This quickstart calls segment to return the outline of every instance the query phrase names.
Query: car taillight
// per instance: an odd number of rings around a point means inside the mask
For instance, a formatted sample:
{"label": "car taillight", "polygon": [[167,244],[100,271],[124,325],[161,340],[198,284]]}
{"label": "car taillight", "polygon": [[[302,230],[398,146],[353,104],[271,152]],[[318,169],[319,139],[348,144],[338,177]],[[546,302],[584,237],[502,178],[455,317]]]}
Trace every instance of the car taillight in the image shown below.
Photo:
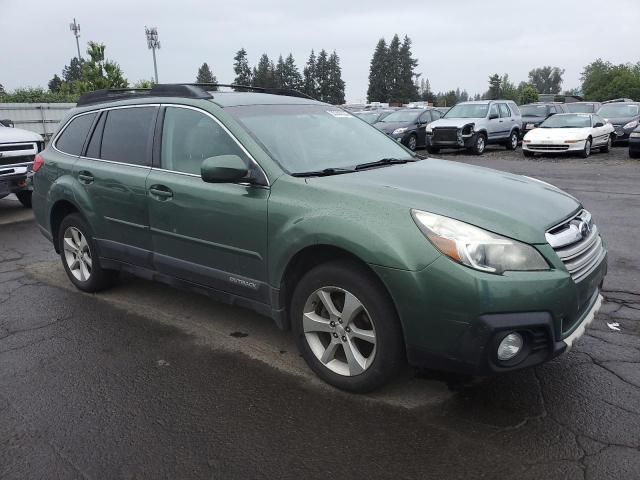
{"label": "car taillight", "polygon": [[34,161],[32,168],[32,169],[34,173],[39,171],[44,164],[44,158],[40,155],[36,155]]}

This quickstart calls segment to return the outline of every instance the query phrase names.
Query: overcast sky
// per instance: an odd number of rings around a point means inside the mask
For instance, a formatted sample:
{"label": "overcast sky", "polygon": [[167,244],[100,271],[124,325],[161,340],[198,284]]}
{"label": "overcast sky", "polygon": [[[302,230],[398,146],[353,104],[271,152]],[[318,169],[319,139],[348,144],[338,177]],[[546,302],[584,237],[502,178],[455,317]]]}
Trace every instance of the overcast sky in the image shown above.
{"label": "overcast sky", "polygon": [[24,86],[44,86],[76,53],[75,40],[68,27],[74,16],[81,25],[81,48],[83,55],[89,40],[106,43],[106,57],[119,63],[130,82],[153,77],[152,57],[146,46],[144,25],[157,26],[162,48],[157,54],[160,82],[193,82],[198,68],[204,61],[208,62],[220,82],[231,82],[234,77],[232,67],[234,54],[241,47],[246,48],[252,66],[263,52],[275,60],[292,52],[301,70],[311,49],[337,50],[340,58],[349,101],[359,101],[366,96],[369,64],[374,47],[380,37],[391,38],[393,34],[408,35],[413,41],[413,52],[419,63],[417,70],[430,80],[433,91],[463,88],[472,94],[487,90],[487,77],[493,72],[508,73],[516,84],[527,78],[528,71],[533,67],[551,65],[566,69],[563,88],[578,87],[582,67],[598,57],[617,63],[640,62],[640,0],[617,0],[614,6],[593,0],[539,0],[530,2],[458,0],[422,0],[408,4],[386,0],[257,0],[227,1],[183,0],[163,1],[109,0],[105,2],[61,0],[0,0],[0,82],[8,89]]}

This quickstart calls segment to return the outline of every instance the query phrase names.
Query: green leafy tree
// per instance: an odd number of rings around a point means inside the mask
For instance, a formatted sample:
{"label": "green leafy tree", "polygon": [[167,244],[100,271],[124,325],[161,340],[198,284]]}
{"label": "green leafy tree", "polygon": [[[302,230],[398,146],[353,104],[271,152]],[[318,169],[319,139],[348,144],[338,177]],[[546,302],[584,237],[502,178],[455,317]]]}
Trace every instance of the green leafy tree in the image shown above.
{"label": "green leafy tree", "polygon": [[509,75],[505,73],[501,78],[500,89],[500,99],[510,100],[517,101],[518,96],[517,89],[514,83],[509,80]]}
{"label": "green leafy tree", "polygon": [[319,86],[317,82],[316,66],[317,62],[316,56],[313,49],[311,52],[306,64],[303,70],[303,92],[313,98],[319,98]]}
{"label": "green leafy tree", "polygon": [[254,69],[253,74],[252,85],[256,87],[268,88],[272,88],[276,86],[275,71],[275,66],[266,53],[260,57],[258,64]]}
{"label": "green leafy tree", "polygon": [[0,94],[4,94],[5,92],[4,88],[2,84],[0,84]]}
{"label": "green leafy tree", "polygon": [[69,65],[65,65],[62,71],[62,78],[65,82],[69,82],[80,81],[83,79],[83,71],[82,69],[83,61],[75,57],[70,60]]}
{"label": "green leafy tree", "polygon": [[54,74],[54,76],[48,83],[48,88],[50,92],[54,92],[54,93],[59,91],[61,87],[63,82],[61,78],[56,74]]}
{"label": "green leafy tree", "polygon": [[539,93],[548,94],[556,94],[560,92],[565,70],[558,67],[545,66],[543,67],[535,68],[529,72],[529,82]]}
{"label": "green leafy tree", "polygon": [[87,91],[108,88],[126,88],[128,84],[118,64],[114,61],[105,59],[105,45],[94,42],[90,42],[87,51],[89,59],[82,64],[82,81],[85,85]]}
{"label": "green leafy tree", "polygon": [[152,88],[155,84],[155,83],[154,79],[141,79],[134,83],[132,87],[136,89],[147,89]]}
{"label": "green leafy tree", "polygon": [[2,102],[13,103],[76,103],[80,94],[67,94],[63,92],[53,92],[47,91],[41,88],[23,88],[8,92],[0,91]]}
{"label": "green leafy tree", "polygon": [[625,97],[640,100],[640,62],[633,64],[622,64],[616,65],[599,59],[584,67],[582,74],[582,93],[586,100],[601,101],[617,98]]}
{"label": "green leafy tree", "polygon": [[[205,61],[199,68],[197,74],[196,83],[217,83],[217,79],[213,74],[208,64]],[[216,86],[213,90],[217,90]]]}
{"label": "green leafy tree", "polygon": [[367,98],[369,102],[387,102],[389,93],[388,89],[387,72],[388,59],[389,51],[385,39],[381,38],[377,44],[372,58],[370,63],[369,76],[369,82],[367,94]]}
{"label": "green leafy tree", "polygon": [[235,85],[246,85],[248,86],[252,84],[252,74],[247,58],[247,53],[245,49],[241,48],[236,54],[234,58],[234,72],[236,75],[234,82]]}
{"label": "green leafy tree", "polygon": [[532,85],[522,81],[517,90],[517,101],[520,105],[537,102],[539,98],[538,92]]}
{"label": "green leafy tree", "polygon": [[328,59],[328,79],[327,77],[328,85],[327,89],[328,91],[328,95],[327,102],[336,105],[340,105],[345,103],[345,83],[342,78],[339,55],[334,50]]}
{"label": "green leafy tree", "polygon": [[493,100],[494,99],[499,99],[501,94],[502,79],[499,74],[495,73],[489,77],[489,88],[486,94],[487,99]]}

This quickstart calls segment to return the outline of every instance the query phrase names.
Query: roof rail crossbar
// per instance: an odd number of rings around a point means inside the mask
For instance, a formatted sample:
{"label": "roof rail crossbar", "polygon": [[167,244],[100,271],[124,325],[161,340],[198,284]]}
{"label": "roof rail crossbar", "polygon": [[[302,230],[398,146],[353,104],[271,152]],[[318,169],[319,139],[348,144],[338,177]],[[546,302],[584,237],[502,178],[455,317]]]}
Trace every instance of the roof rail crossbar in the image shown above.
{"label": "roof rail crossbar", "polygon": [[277,95],[283,95],[315,100],[312,97],[304,93],[294,89],[283,88],[263,87],[233,84],[211,83],[193,83],[188,85],[199,87],[207,91],[213,91],[209,89],[220,87],[231,88],[237,91],[252,91],[262,93]]}

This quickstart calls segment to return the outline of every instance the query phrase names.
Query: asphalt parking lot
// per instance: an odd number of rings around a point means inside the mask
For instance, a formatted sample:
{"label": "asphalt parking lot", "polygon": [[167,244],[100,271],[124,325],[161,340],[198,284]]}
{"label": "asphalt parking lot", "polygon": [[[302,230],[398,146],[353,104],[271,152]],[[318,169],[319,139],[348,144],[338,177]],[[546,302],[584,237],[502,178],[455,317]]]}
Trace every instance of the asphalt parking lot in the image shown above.
{"label": "asphalt parking lot", "polygon": [[40,234],[29,213],[11,198],[0,200],[0,478],[335,478],[640,479],[640,261],[637,251],[640,228],[640,162],[629,160],[624,146],[584,159],[559,157],[524,159],[521,152],[490,147],[482,158],[444,150],[438,157],[532,176],[554,184],[581,199],[592,214],[610,248],[609,273],[604,285],[602,310],[574,351],[540,367],[489,379],[451,391],[446,384],[427,372],[409,372],[386,390],[365,396],[346,395],[317,381],[299,357],[288,334],[279,331],[267,320],[247,311],[218,304],[206,298],[126,276],[115,289],[96,295],[81,294],[71,287],[51,246]]}

